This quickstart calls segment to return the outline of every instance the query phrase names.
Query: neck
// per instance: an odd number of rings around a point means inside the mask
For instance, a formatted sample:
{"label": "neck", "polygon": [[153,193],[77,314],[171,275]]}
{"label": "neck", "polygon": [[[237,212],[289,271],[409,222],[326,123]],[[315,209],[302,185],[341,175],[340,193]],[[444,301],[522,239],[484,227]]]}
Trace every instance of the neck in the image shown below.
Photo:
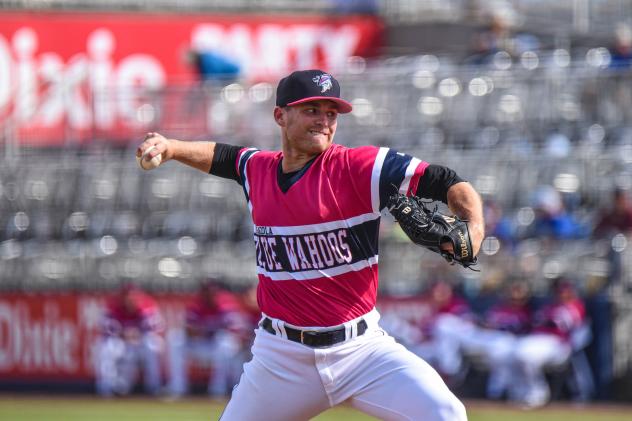
{"label": "neck", "polygon": [[321,154],[323,152],[315,152],[302,150],[299,148],[291,147],[287,141],[283,143],[282,152],[283,150],[282,171],[285,173],[293,172],[301,169],[311,160]]}
{"label": "neck", "polygon": [[302,168],[312,159],[318,155],[313,155],[301,153],[292,153],[292,151],[285,151],[284,149],[283,153],[282,170],[285,173],[296,171]]}

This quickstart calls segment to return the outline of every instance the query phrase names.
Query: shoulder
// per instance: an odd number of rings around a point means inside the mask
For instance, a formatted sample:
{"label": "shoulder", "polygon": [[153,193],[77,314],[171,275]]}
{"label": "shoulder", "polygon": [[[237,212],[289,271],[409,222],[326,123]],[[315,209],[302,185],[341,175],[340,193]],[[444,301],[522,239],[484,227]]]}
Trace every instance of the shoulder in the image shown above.
{"label": "shoulder", "polygon": [[373,163],[381,148],[374,146],[364,146],[352,148],[337,144],[333,144],[323,155],[324,160],[329,161],[334,161],[338,160],[346,162],[350,164],[356,164]]}
{"label": "shoulder", "polygon": [[239,151],[238,157],[238,162],[243,162],[247,160],[262,161],[275,161],[281,159],[283,153],[279,151],[269,151],[261,150],[254,148],[244,148]]}
{"label": "shoulder", "polygon": [[264,151],[254,148],[243,148],[240,152],[237,158],[237,168],[239,176],[245,176],[253,171],[262,170],[268,170],[275,167],[282,158],[282,153],[279,151]]}

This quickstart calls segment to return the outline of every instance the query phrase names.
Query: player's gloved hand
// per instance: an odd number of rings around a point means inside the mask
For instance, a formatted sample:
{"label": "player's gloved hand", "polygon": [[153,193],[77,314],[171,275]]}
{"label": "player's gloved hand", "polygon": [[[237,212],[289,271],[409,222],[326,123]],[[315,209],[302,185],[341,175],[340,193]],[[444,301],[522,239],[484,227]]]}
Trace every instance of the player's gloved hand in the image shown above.
{"label": "player's gloved hand", "polygon": [[[394,194],[388,199],[387,208],[397,221],[404,232],[414,243],[441,255],[451,264],[458,263],[464,267],[469,268],[477,263],[477,259],[474,255],[468,228],[467,221],[459,219],[458,217],[445,215],[437,211],[428,209],[421,199],[414,196],[408,197],[401,194]],[[446,243],[450,243],[452,247],[446,247]]]}

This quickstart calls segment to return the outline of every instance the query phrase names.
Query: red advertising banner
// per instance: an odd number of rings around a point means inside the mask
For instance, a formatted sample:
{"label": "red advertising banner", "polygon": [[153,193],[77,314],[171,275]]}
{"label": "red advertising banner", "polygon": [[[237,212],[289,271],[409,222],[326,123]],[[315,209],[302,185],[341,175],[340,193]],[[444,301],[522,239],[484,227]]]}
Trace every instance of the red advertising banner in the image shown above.
{"label": "red advertising banner", "polygon": [[328,71],[341,68],[350,56],[371,56],[377,52],[382,42],[383,24],[376,18],[365,16],[340,16],[186,15],[135,13],[53,13],[3,12],[0,16],[0,125],[16,139],[33,144],[62,144],[65,138],[71,137],[76,141],[85,141],[97,136],[108,138],[125,138],[143,131],[156,122],[149,118],[139,118],[139,113],[149,113],[145,104],[175,84],[190,84],[197,77],[191,61],[186,59],[188,50],[210,51],[230,59],[239,66],[242,80],[253,81],[273,80],[297,68],[321,68]]}
{"label": "red advertising banner", "polygon": [[[94,359],[101,320],[107,296],[101,295],[67,294],[7,294],[0,297],[0,380],[82,380],[94,378]],[[182,325],[185,305],[190,296],[183,295],[156,296],[168,328]]]}
{"label": "red advertising banner", "polygon": [[[94,378],[94,364],[99,328],[107,297],[103,295],[79,294],[59,294],[5,294],[0,297],[0,379],[6,381],[17,380],[56,381],[89,380]],[[403,299],[387,298],[380,300],[379,310],[383,315],[392,312],[412,323],[419,322],[429,311],[418,296]],[[157,295],[156,297],[168,329],[183,326],[185,304],[193,296],[182,294]]]}

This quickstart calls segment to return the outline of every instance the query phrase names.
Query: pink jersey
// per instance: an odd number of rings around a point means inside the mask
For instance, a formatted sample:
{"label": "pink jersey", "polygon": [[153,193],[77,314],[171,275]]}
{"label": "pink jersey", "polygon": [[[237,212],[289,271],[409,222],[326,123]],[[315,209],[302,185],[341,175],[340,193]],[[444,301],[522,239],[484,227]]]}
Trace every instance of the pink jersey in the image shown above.
{"label": "pink jersey", "polygon": [[259,282],[257,294],[259,306],[264,314],[298,326],[334,326],[358,317],[372,310],[375,306],[378,283],[378,238],[380,213],[389,195],[398,190],[409,195],[417,190],[420,178],[428,164],[410,156],[389,149],[370,146],[351,148],[334,145],[310,163],[285,192],[279,185],[278,174],[282,158],[282,152],[269,152],[245,148],[240,151],[236,164],[254,224],[254,235]]}

